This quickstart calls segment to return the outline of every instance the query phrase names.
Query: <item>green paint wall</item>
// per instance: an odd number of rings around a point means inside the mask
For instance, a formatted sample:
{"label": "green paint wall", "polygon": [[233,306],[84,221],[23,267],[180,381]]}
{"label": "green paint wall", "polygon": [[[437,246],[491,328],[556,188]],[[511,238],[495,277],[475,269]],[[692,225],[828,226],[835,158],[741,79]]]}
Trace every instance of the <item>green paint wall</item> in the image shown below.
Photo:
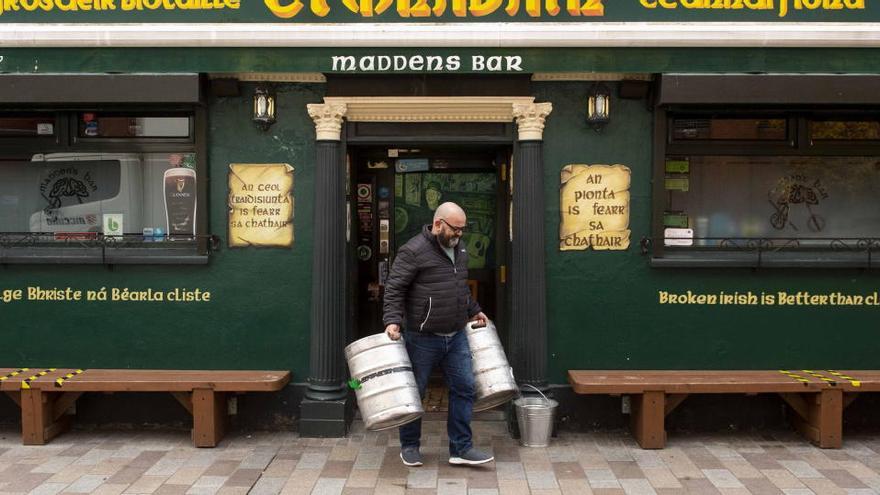
{"label": "green paint wall", "polygon": [[[880,340],[875,336],[880,307],[731,306],[659,305],[657,291],[709,293],[743,291],[777,293],[775,291],[862,294],[880,290],[880,274],[858,270],[788,269],[677,269],[649,267],[649,257],[641,254],[638,241],[651,235],[651,154],[652,117],[643,100],[612,100],[612,123],[600,134],[588,128],[584,120],[588,83],[535,83],[536,100],[554,103],[544,133],[546,201],[547,306],[549,337],[549,380],[565,384],[567,369],[876,369],[880,364]],[[558,251],[560,169],[570,163],[624,164],[632,169],[631,206],[632,241],[629,250],[620,252]]]}
{"label": "green paint wall", "polygon": [[[304,381],[308,372],[309,321],[311,282],[313,182],[314,174],[314,125],[304,110],[307,103],[321,102],[323,85],[282,85],[277,88],[278,122],[267,132],[260,131],[250,122],[252,86],[244,85],[241,97],[213,99],[209,108],[209,174],[210,232],[221,237],[221,250],[212,254],[208,266],[70,266],[10,265],[0,268],[2,288],[49,287],[72,287],[87,290],[116,287],[134,289],[200,288],[213,293],[209,303],[83,302],[17,302],[1,305],[0,321],[7,344],[0,347],[0,365],[34,367],[86,367],[224,369],[272,369],[293,370],[294,381]],[[228,163],[251,163],[287,162],[295,167],[295,242],[292,249],[226,249],[226,204]]]}

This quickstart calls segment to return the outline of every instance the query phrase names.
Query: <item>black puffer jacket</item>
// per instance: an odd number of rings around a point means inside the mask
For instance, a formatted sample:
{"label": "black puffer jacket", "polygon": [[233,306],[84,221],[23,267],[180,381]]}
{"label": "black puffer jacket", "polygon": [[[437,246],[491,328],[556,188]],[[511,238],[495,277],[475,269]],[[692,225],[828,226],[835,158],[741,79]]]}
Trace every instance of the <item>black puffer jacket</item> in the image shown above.
{"label": "black puffer jacket", "polygon": [[410,240],[399,249],[385,287],[383,320],[385,325],[400,324],[405,330],[440,333],[450,333],[463,329],[468,320],[480,312],[482,308],[472,299],[467,283],[468,256],[460,241],[456,247],[454,264],[440,245],[435,235],[431,233],[430,226],[426,226],[421,233]]}

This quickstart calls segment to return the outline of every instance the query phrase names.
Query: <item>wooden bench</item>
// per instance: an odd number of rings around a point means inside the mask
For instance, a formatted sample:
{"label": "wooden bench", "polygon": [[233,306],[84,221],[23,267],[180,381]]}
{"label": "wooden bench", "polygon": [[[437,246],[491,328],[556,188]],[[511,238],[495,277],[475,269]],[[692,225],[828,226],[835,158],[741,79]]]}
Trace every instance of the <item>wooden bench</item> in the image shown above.
{"label": "wooden bench", "polygon": [[842,423],[843,411],[861,392],[880,392],[880,371],[852,370],[835,371],[819,370],[704,371],[641,371],[569,370],[569,381],[576,394],[630,395],[631,401],[630,423],[633,435],[641,447],[647,449],[662,449],[666,443],[665,418],[690,394],[746,394],[771,393],[778,394],[790,406],[793,425],[808,439],[821,448],[840,448],[842,443]]}
{"label": "wooden bench", "polygon": [[170,392],[193,417],[192,439],[195,447],[215,447],[225,433],[229,393],[280,391],[290,380],[290,373],[286,371],[169,370],[91,369],[82,370],[66,369],[32,369],[13,375],[16,370],[3,368],[0,372],[0,389],[13,399],[21,408],[23,443],[27,445],[42,445],[69,428],[70,416],[64,414],[84,392],[114,393],[119,392]]}

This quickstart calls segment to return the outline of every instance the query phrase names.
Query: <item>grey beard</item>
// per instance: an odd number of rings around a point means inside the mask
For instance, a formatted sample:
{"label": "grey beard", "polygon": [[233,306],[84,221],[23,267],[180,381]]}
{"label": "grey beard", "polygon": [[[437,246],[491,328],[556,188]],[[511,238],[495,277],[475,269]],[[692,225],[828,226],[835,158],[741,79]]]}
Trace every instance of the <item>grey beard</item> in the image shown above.
{"label": "grey beard", "polygon": [[458,243],[460,239],[456,237],[447,237],[443,235],[439,235],[439,240],[442,245],[448,248],[454,248]]}

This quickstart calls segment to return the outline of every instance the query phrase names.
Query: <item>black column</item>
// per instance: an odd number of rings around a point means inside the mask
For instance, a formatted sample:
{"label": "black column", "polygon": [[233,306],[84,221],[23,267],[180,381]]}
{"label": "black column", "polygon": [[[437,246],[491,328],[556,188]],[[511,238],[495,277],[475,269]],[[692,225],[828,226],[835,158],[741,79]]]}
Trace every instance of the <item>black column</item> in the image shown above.
{"label": "black column", "polygon": [[[534,386],[542,390],[547,389],[547,342],[545,256],[545,221],[543,151],[542,140],[519,141],[514,162],[513,181],[513,230],[511,272],[511,347],[514,352],[515,372],[520,383]],[[530,387],[521,387],[523,393],[535,393]]]}
{"label": "black column", "polygon": [[314,245],[313,249],[309,387],[301,404],[300,434],[305,437],[340,437],[346,434],[349,421],[348,392],[345,386],[346,375],[343,351],[346,342],[345,241],[345,173],[340,140],[318,140],[316,144],[317,155],[315,175],[314,224]]}

